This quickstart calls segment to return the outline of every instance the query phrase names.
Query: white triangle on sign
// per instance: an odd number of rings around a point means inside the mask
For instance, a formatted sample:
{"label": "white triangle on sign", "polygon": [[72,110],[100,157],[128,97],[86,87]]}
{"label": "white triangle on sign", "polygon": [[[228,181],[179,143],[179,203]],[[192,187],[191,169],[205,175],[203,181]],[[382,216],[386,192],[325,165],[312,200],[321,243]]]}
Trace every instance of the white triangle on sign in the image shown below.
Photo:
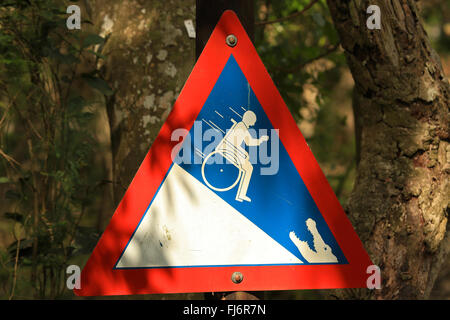
{"label": "white triangle on sign", "polygon": [[167,176],[140,223],[118,262],[116,268],[186,267],[195,266],[261,265],[292,264],[302,264],[303,262],[268,235],[216,194],[178,165],[174,163]]}

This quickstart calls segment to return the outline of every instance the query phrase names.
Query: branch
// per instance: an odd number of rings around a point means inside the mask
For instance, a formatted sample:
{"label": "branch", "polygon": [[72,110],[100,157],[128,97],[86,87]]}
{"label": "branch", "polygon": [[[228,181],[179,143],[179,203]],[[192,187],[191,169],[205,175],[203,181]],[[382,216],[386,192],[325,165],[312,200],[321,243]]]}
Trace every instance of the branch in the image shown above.
{"label": "branch", "polygon": [[312,7],[315,4],[320,0],[312,0],[308,5],[301,10],[294,13],[286,17],[281,18],[273,20],[267,21],[261,21],[255,22],[255,25],[258,26],[276,23],[285,21],[296,17],[302,14]]}
{"label": "branch", "polygon": [[13,164],[20,166],[22,166],[19,162],[7,154],[0,148],[0,156],[1,156],[12,165],[15,165]]}
{"label": "branch", "polygon": [[340,47],[340,42],[336,43],[338,44],[333,45],[326,50],[326,51],[315,57],[305,61],[300,64],[288,69],[283,70],[285,71],[290,72],[293,72],[304,67],[305,66],[315,61],[325,57],[334,52]]}

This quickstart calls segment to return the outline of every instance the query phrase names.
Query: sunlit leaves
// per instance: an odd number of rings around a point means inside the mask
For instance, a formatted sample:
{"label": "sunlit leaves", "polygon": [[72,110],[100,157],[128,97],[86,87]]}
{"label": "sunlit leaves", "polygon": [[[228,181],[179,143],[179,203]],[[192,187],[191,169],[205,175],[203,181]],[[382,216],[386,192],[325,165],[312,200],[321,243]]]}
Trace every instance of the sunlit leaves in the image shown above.
{"label": "sunlit leaves", "polygon": [[[306,73],[305,65],[328,50],[333,45],[338,42],[337,34],[335,30],[325,2],[321,0],[313,5],[301,15],[295,16],[295,13],[303,10],[311,4],[311,0],[291,0],[287,1],[257,1],[257,5],[264,6],[269,3],[267,22],[292,16],[294,17],[278,22],[256,27],[264,29],[264,33],[257,32],[258,37],[255,41],[259,52],[269,72],[278,86],[283,97],[294,115],[298,120],[300,113],[296,111],[302,107],[303,84],[314,81],[315,74]],[[337,60],[334,68],[339,68],[342,64],[342,60]],[[335,54],[331,53],[326,59],[334,59]]]}

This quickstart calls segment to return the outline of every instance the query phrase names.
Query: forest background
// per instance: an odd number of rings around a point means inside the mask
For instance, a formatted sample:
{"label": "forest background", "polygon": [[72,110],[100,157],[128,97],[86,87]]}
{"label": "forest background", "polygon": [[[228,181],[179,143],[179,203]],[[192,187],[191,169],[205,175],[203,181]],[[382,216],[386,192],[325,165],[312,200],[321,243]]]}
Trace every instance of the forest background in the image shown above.
{"label": "forest background", "polygon": [[[77,298],[66,287],[66,266],[73,264],[83,266],[169,113],[195,62],[195,39],[189,37],[184,22],[190,19],[195,26],[195,0],[144,1],[136,0],[86,0],[82,1],[32,0],[5,0],[0,5],[0,299]],[[342,205],[345,209],[355,182],[358,159],[352,98],[354,82],[326,1],[294,0],[256,0],[255,5],[255,45],[257,50]],[[434,49],[440,57],[446,75],[450,75],[450,1],[446,0],[417,1],[423,25]],[[450,299],[450,260],[446,258],[429,298]],[[268,299],[292,299],[329,298],[334,295],[328,291],[306,291],[265,292]],[[78,4],[82,10],[82,30],[68,30],[66,8],[71,4]],[[132,296],[147,299],[202,298],[200,294]]]}

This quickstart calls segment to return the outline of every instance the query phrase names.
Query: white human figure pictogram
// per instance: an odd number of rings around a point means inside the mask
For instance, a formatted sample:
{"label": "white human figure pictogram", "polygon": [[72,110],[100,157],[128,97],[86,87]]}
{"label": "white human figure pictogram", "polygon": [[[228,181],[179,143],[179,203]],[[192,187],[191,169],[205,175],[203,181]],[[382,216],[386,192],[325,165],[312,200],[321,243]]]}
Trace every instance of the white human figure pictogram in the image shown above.
{"label": "white human figure pictogram", "polygon": [[[213,153],[219,153],[241,171],[240,177],[240,181],[236,197],[236,200],[241,202],[246,201],[251,202],[251,199],[247,196],[247,192],[252,174],[253,170],[253,166],[250,161],[249,155],[242,146],[244,142],[248,146],[258,146],[262,143],[269,140],[269,136],[263,136],[258,139],[252,137],[248,129],[256,123],[257,118],[254,112],[250,111],[246,111],[242,117],[242,121],[238,122],[232,119],[233,124],[223,139],[218,144]],[[219,190],[220,191],[226,191],[230,188]],[[205,162],[208,157],[207,155]]]}

